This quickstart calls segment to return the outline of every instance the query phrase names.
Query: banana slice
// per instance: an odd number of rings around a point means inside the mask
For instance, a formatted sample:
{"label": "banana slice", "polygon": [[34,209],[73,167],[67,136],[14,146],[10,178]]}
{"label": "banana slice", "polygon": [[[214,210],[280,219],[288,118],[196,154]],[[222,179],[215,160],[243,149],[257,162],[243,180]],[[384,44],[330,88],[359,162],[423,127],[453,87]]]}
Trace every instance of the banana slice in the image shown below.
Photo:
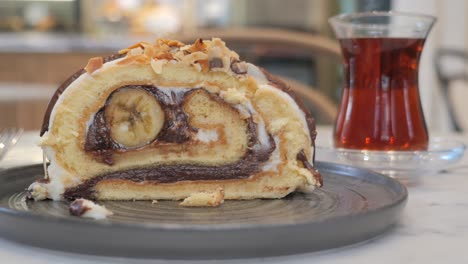
{"label": "banana slice", "polygon": [[138,88],[120,89],[112,95],[105,109],[105,116],[110,128],[111,138],[116,142],[128,148],[134,148],[144,146],[155,139],[163,126],[164,122],[164,113],[159,103],[155,97],[146,90]]}

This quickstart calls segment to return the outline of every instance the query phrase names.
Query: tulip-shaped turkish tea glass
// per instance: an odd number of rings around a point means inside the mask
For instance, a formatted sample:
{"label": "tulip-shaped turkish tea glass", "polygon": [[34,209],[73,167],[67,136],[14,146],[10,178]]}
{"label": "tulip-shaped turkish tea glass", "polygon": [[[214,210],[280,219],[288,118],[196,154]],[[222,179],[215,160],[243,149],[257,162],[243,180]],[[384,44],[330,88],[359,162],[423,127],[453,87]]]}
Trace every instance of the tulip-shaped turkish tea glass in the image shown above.
{"label": "tulip-shaped turkish tea glass", "polygon": [[435,20],[432,16],[392,12],[366,12],[368,13],[345,14],[332,17],[330,22],[340,43],[343,58],[344,84],[339,112],[335,126],[334,137],[334,145],[338,148],[376,150],[427,150],[429,138],[421,105],[418,84],[418,71],[419,61],[425,40]]}

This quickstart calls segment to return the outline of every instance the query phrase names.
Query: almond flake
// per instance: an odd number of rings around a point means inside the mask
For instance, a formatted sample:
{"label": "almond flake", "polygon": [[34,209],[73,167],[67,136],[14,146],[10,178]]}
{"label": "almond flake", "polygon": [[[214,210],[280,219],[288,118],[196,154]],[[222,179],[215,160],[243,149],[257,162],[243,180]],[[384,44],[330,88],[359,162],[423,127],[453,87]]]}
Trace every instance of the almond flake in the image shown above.
{"label": "almond flake", "polygon": [[167,60],[157,60],[151,59],[151,66],[153,70],[156,74],[161,74],[162,72],[163,66],[169,61]]}
{"label": "almond flake", "polygon": [[90,74],[91,74],[102,67],[104,62],[102,57],[96,57],[89,59],[88,63],[85,67],[84,69]]}

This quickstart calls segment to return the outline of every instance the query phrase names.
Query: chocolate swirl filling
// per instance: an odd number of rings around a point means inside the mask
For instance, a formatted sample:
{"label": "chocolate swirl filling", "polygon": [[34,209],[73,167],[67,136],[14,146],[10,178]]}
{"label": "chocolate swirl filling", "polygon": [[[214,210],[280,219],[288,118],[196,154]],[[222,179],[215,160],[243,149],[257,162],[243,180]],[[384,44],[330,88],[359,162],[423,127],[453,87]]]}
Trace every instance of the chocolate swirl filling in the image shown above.
{"label": "chocolate swirl filling", "polygon": [[[269,134],[267,143],[262,143],[258,136],[257,125],[250,116],[247,120],[247,134],[249,138],[246,154],[238,161],[233,163],[220,166],[211,166],[191,164],[163,165],[147,168],[139,168],[113,172],[98,176],[92,178],[75,187],[67,189],[64,194],[64,198],[69,199],[84,198],[95,199],[95,186],[100,182],[106,180],[125,180],[135,182],[170,183],[182,181],[218,180],[237,179],[244,179],[261,171],[263,165],[270,157],[276,146],[273,137]],[[100,115],[96,114],[95,118],[88,132],[87,140],[87,144],[91,145],[91,142],[95,142],[94,134],[98,130],[99,139],[105,143],[93,144],[93,148],[106,147],[110,148],[103,153],[109,153],[115,148],[119,148],[115,142],[109,144],[108,129],[96,126],[105,125],[105,119],[103,123]],[[181,126],[190,126],[184,121],[175,126],[179,128],[178,133],[190,128]],[[156,87],[142,86],[146,89],[151,89],[156,96],[161,96]],[[97,150],[101,156],[104,150]],[[178,121],[165,121],[171,124]],[[185,93],[189,93],[197,89],[192,89]],[[168,118],[172,120],[178,120],[171,117]],[[165,135],[164,129],[160,132]],[[99,131],[105,131],[100,135]],[[166,136],[162,137],[165,141]],[[165,125],[164,128],[170,127]]]}
{"label": "chocolate swirl filling", "polygon": [[113,94],[122,89],[143,89],[157,98],[165,114],[164,126],[159,134],[154,140],[161,142],[182,144],[190,139],[192,132],[197,132],[197,129],[189,125],[187,115],[183,110],[183,104],[187,94],[202,88],[198,88],[185,92],[171,92],[167,94],[163,92],[159,89],[151,85],[126,85],[114,91],[109,97],[105,104],[95,115],[88,130],[84,147],[85,151],[90,152],[101,158],[102,161],[109,165],[113,164],[112,154],[115,150],[124,151],[129,150],[112,140],[104,112]]}

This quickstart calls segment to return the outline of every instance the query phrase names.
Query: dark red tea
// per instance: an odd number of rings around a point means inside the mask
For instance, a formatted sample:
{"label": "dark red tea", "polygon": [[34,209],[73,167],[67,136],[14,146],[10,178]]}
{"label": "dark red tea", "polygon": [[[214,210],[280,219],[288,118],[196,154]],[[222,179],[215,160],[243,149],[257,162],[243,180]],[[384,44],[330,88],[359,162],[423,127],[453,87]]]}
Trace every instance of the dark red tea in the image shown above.
{"label": "dark red tea", "polygon": [[428,134],[419,96],[418,83],[418,67],[420,55],[424,44],[424,39],[394,38],[356,38],[354,39],[341,39],[340,42],[344,58],[344,85],[339,114],[335,128],[334,138],[335,146],[341,148],[380,150],[426,150],[428,146]]}

